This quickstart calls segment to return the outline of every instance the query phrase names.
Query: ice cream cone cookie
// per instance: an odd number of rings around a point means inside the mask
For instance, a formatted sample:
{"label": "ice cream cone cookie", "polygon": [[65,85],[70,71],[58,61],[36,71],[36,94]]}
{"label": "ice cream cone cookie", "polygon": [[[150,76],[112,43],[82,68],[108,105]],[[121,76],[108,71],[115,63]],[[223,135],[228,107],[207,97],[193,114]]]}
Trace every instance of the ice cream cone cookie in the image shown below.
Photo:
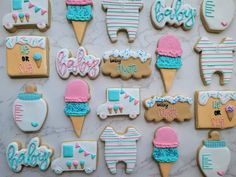
{"label": "ice cream cone cookie", "polygon": [[164,83],[165,91],[168,92],[171,88],[175,78],[177,70],[181,68],[182,64],[182,57],[181,59],[182,52],[181,43],[180,45],[179,39],[172,35],[167,34],[159,39],[159,41],[157,45],[157,51],[156,49],[157,55],[157,60],[156,65],[158,69],[159,69]]}
{"label": "ice cream cone cookie", "polygon": [[228,107],[227,105],[225,109],[229,120],[232,121],[232,120],[234,116],[234,109],[235,109],[233,105],[228,105]]}
{"label": "ice cream cone cookie", "polygon": [[225,175],[229,167],[231,159],[231,152],[229,148],[227,146],[225,141],[220,138],[220,136],[219,132],[215,131],[209,133],[209,139],[203,141],[203,145],[198,149],[198,155],[197,159],[199,167],[204,175],[206,177],[221,177]]}
{"label": "ice cream cone cookie", "polygon": [[67,20],[71,21],[79,44],[82,44],[85,33],[87,28],[88,22],[92,20],[93,17],[92,12],[93,0],[66,0],[67,10]]}
{"label": "ice cream cone cookie", "polygon": [[70,117],[71,120],[76,134],[80,137],[81,133],[84,121],[86,116],[89,112],[90,111],[89,107],[88,102],[90,99],[89,87],[87,83],[85,81],[81,80],[73,80],[69,82],[66,89],[64,99],[66,104],[65,107],[64,111],[67,116]]}
{"label": "ice cream cone cookie", "polygon": [[177,148],[179,144],[178,138],[176,133],[175,130],[169,127],[163,127],[156,130],[155,135],[153,141],[154,148],[153,152],[152,156],[153,155],[154,160],[158,162],[162,177],[169,177],[169,174],[171,170],[173,163],[177,161],[179,157],[178,150],[178,148]]}

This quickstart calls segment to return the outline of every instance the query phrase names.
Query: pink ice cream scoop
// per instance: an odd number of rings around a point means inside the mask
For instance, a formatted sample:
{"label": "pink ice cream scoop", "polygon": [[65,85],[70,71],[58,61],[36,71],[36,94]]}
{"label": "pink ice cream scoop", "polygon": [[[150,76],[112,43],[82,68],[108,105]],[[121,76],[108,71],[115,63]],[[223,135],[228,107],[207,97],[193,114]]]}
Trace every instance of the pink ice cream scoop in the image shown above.
{"label": "pink ice cream scoop", "polygon": [[93,0],[66,0],[66,4],[69,5],[93,5]]}

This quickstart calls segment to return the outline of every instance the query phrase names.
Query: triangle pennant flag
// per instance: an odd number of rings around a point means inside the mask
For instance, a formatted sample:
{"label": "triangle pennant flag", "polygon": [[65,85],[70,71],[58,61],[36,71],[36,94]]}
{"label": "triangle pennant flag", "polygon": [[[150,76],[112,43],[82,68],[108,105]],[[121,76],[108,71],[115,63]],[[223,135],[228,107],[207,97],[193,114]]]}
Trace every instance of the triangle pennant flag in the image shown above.
{"label": "triangle pennant flag", "polygon": [[41,9],[41,15],[43,15],[47,13],[47,10],[43,9]]}
{"label": "triangle pennant flag", "polygon": [[132,102],[135,98],[131,96],[129,98],[129,102]]}
{"label": "triangle pennant flag", "polygon": [[29,1],[29,8],[33,8],[35,6],[32,1]]}
{"label": "triangle pennant flag", "polygon": [[35,6],[35,13],[39,12],[41,9],[40,7]]}

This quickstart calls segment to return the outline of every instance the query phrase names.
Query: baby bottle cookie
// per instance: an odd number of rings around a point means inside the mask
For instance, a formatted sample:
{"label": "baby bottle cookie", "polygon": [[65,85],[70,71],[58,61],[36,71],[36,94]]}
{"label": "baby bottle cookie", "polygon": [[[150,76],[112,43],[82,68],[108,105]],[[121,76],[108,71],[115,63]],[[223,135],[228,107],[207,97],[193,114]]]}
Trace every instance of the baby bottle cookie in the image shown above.
{"label": "baby bottle cookie", "polygon": [[3,17],[3,26],[7,31],[12,32],[16,32],[18,28],[19,29],[36,28],[43,32],[47,30],[50,26],[51,16],[50,0],[11,0],[11,13],[8,14]]}
{"label": "baby bottle cookie", "polygon": [[25,92],[23,93],[19,93],[18,96],[13,105],[13,116],[17,126],[23,131],[26,132],[32,132],[39,131],[43,125],[45,121],[47,114],[48,110],[46,101],[42,98],[42,94],[37,93],[37,87],[33,85],[27,85],[25,88]]}
{"label": "baby bottle cookie", "polygon": [[199,166],[201,170],[206,177],[221,177],[225,175],[229,167],[230,162],[231,158],[231,153],[224,140],[221,140],[219,132],[215,131],[211,132],[210,132],[208,140],[203,141],[203,145],[199,148],[198,153],[198,158],[197,158]]}

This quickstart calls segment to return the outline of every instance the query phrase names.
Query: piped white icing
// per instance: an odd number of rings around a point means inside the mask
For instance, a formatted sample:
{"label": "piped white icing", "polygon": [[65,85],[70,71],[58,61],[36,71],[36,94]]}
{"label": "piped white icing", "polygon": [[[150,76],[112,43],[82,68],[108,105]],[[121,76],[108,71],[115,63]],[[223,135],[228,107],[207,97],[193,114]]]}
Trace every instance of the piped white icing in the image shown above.
{"label": "piped white icing", "polygon": [[146,100],[145,102],[145,106],[149,108],[150,108],[154,106],[156,102],[168,102],[172,104],[176,104],[178,102],[186,103],[191,104],[193,104],[193,99],[188,97],[184,97],[184,96],[179,95],[174,97],[170,96],[160,97],[155,96],[151,98]]}
{"label": "piped white icing", "polygon": [[198,97],[198,101],[200,105],[206,105],[209,99],[212,98],[220,99],[220,100],[222,104],[226,104],[228,101],[232,100],[236,100],[236,91],[200,91]]}
{"label": "piped white icing", "polygon": [[14,37],[10,37],[6,38],[6,47],[10,49],[15,48],[13,47],[17,44],[24,45],[28,45],[32,47],[33,47],[37,48],[36,47],[44,49],[46,48],[46,37],[34,36],[12,36]]}
{"label": "piped white icing", "polygon": [[111,56],[112,57],[118,57],[124,60],[126,60],[130,58],[131,57],[136,58],[134,59],[138,59],[142,60],[140,61],[144,63],[149,59],[151,59],[151,55],[142,50],[139,50],[135,51],[128,49],[124,50],[120,50],[116,49],[114,50],[105,52],[103,56],[103,57],[105,60],[109,60]]}

